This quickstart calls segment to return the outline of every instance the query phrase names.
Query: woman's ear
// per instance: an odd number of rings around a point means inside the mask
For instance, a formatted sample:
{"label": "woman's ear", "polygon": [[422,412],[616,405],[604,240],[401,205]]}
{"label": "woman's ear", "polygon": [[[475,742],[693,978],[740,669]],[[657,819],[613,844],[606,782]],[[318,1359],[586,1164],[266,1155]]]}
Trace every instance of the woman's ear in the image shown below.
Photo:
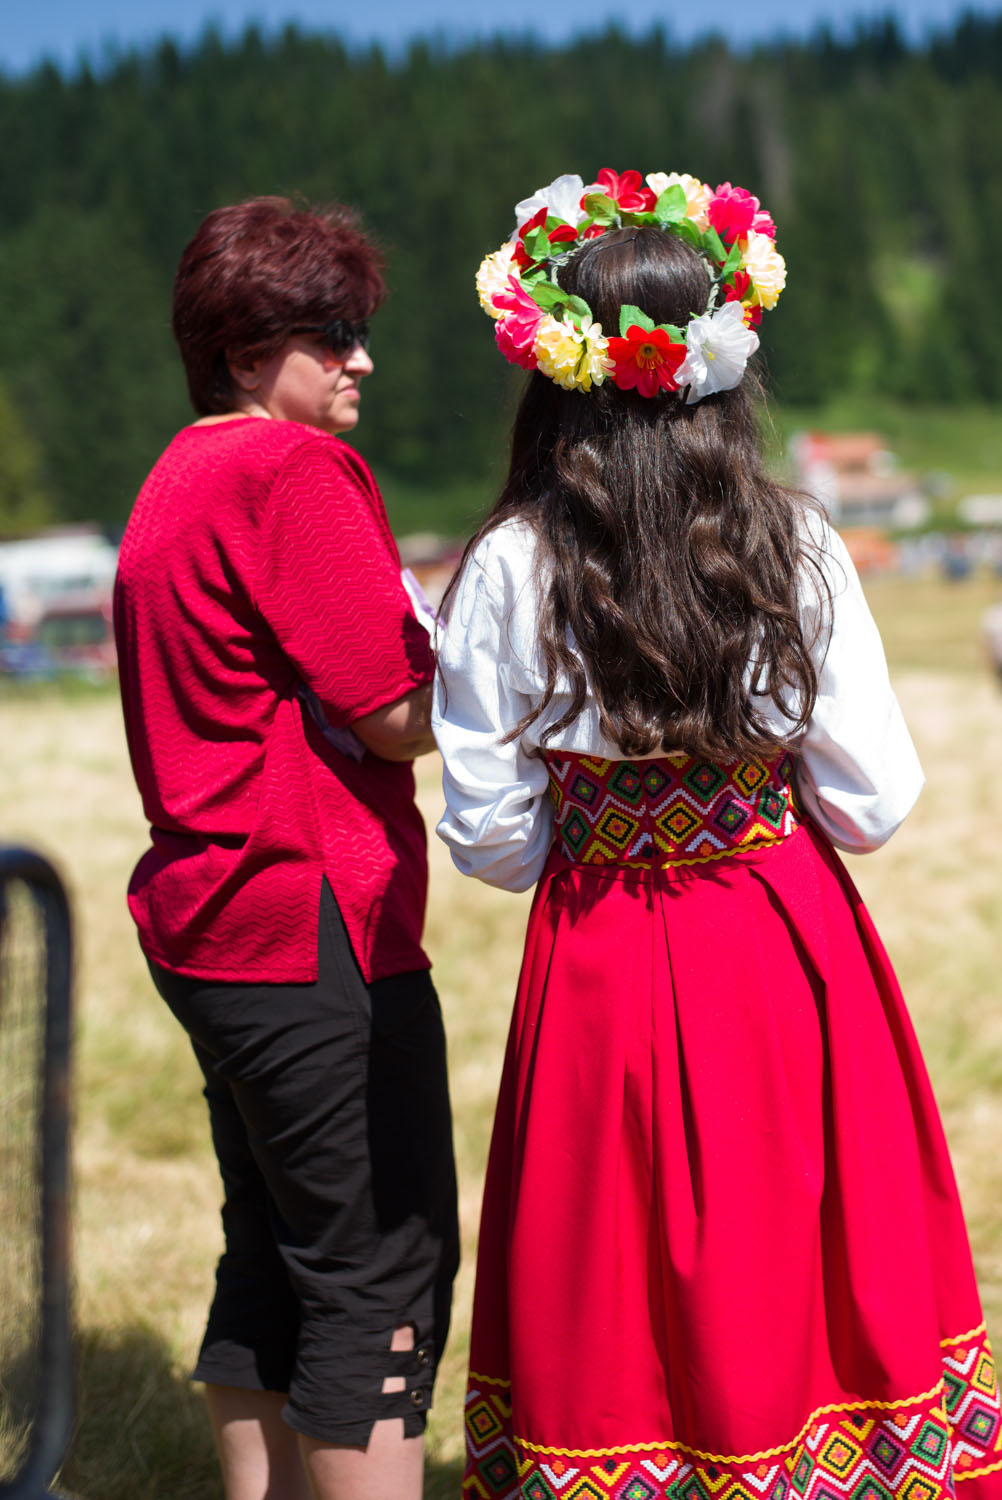
{"label": "woman's ear", "polygon": [[228,351],[225,356],[228,369],[234,383],[241,391],[252,395],[260,385],[262,368],[264,361],[260,358],[252,359],[245,355],[231,355]]}

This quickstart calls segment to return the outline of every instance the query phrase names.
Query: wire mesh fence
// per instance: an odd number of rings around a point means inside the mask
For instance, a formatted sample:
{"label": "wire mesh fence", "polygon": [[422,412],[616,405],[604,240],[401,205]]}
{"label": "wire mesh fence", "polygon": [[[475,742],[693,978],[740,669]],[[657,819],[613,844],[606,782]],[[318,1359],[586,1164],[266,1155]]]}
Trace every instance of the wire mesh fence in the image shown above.
{"label": "wire mesh fence", "polygon": [[71,937],[66,894],[51,865],[30,851],[0,848],[0,1497],[4,1500],[30,1500],[45,1495],[60,1462],[68,1435],[71,1399],[68,1164]]}

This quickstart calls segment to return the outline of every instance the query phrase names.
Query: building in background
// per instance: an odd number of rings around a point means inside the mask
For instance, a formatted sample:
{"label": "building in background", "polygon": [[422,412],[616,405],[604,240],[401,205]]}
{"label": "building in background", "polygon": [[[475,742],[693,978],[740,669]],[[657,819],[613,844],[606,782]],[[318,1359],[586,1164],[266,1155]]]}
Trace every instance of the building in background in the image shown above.
{"label": "building in background", "polygon": [[831,434],[804,431],[793,436],[790,446],[798,486],[822,503],[832,523],[842,531],[855,528],[902,529],[918,526],[928,519],[930,508],[915,474],[900,470],[880,434],[869,432]]}

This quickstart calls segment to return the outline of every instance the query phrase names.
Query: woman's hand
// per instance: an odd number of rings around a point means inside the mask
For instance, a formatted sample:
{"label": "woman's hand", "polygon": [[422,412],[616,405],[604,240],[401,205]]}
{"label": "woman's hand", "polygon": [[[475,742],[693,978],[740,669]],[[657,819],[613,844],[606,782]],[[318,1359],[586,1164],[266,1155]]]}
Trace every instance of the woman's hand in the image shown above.
{"label": "woman's hand", "polygon": [[432,687],[429,683],[379,710],[352,721],[350,727],[367,750],[384,759],[392,761],[405,761],[429,752],[436,747],[430,726]]}

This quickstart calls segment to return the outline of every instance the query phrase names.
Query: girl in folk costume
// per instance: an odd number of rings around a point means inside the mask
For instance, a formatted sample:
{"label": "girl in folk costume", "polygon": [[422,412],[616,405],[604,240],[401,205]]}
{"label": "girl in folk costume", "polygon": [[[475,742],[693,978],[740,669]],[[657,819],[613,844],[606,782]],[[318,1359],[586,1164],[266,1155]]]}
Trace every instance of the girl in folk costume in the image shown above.
{"label": "girl in folk costume", "polygon": [[859,853],[882,845],[912,807],[923,777],[888,679],[881,644],[844,546],[814,509],[763,472],[746,363],[786,278],[771,218],[747,190],[676,175],[602,172],[593,186],[567,175],[518,205],[516,235],[483,264],[477,283],[503,355],[532,372],[514,424],[510,476],[469,549],[446,607],[435,709],[448,807],[439,828],[460,870],[512,891],[537,883],[497,1111],[483,1210],[468,1389],[466,1494],[484,1500],[929,1500],[1002,1497],[999,1394],[949,1157],[924,1066],[887,955],[833,846]]}

